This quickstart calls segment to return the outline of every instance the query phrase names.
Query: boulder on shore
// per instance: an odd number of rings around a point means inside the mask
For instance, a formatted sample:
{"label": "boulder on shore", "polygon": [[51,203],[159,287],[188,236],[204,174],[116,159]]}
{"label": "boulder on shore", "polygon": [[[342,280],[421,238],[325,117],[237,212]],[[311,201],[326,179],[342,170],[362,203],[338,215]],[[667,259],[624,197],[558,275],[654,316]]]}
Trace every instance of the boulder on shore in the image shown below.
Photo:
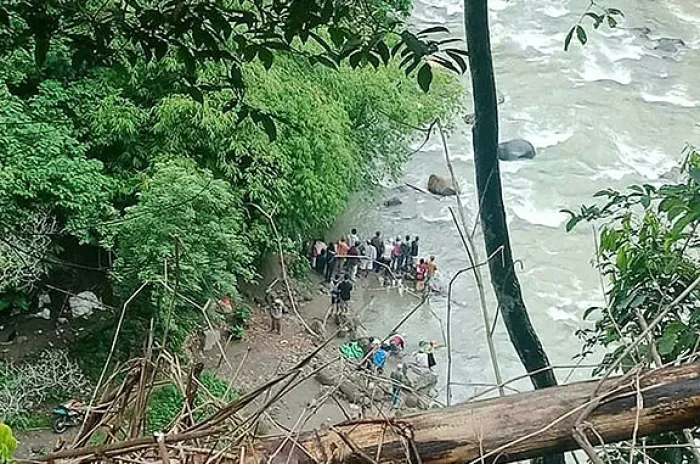
{"label": "boulder on shore", "polygon": [[502,161],[510,161],[522,159],[533,159],[536,155],[536,149],[531,143],[523,139],[514,139],[503,142],[498,145],[498,158]]}
{"label": "boulder on shore", "polygon": [[453,186],[451,181],[443,177],[433,174],[431,174],[428,181],[428,191],[433,194],[441,196],[449,196],[456,195],[456,191]]}

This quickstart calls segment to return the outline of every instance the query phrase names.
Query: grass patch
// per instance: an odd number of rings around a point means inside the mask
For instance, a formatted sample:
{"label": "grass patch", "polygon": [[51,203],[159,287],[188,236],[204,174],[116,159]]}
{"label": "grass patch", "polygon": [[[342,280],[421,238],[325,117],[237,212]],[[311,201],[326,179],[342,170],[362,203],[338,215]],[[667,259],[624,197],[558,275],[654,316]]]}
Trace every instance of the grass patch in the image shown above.
{"label": "grass patch", "polygon": [[[147,421],[146,430],[151,433],[167,430],[178,416],[183,412],[184,404],[184,397],[179,389],[173,384],[168,384],[156,390],[150,398],[146,417]],[[216,411],[213,406],[198,408],[210,400],[210,396],[227,403],[234,401],[238,397],[237,392],[231,391],[227,394],[229,383],[212,373],[204,372],[200,378],[202,385],[195,400],[196,411],[194,415],[195,422],[199,422]],[[205,392],[202,387],[208,391],[210,395]]]}

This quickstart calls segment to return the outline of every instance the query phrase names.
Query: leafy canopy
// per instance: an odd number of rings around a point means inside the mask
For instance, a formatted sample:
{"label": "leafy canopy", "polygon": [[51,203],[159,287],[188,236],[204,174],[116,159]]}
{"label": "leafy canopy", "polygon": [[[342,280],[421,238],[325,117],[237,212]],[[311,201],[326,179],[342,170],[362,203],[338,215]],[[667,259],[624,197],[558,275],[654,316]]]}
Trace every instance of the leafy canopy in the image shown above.
{"label": "leafy canopy", "polygon": [[[595,318],[595,328],[579,331],[585,342],[584,355],[595,345],[614,348],[605,357],[600,369],[605,368],[620,356],[626,345],[641,334],[644,323],[650,322],[685,290],[700,274],[699,238],[697,231],[700,221],[700,154],[689,148],[679,181],[657,187],[648,184],[630,186],[627,192],[620,192],[610,189],[598,192],[596,196],[607,200],[603,205],[583,206],[578,213],[569,212],[572,216],[566,228],[570,230],[581,221],[595,221],[600,223],[600,271],[611,281],[607,293],[609,310],[602,308],[591,308],[585,314],[586,318]],[[700,342],[700,292],[696,289],[676,305],[664,320],[652,330],[653,339],[643,341],[633,357],[622,362],[623,369],[639,362],[652,362],[652,342],[664,363],[683,358],[696,351]]]}

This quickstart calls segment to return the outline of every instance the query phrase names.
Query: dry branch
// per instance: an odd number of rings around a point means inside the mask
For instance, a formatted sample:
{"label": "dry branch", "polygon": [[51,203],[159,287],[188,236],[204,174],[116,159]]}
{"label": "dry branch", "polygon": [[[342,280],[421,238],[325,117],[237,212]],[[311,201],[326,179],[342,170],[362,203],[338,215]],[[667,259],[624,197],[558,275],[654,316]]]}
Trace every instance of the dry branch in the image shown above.
{"label": "dry branch", "polygon": [[[244,454],[222,454],[217,461],[223,464],[293,463],[297,464],[328,463],[328,457],[339,463],[375,462],[379,464],[410,461],[415,463],[442,464],[473,462],[508,462],[575,449],[578,445],[571,432],[581,411],[587,408],[598,385],[598,380],[584,382],[455,406],[399,419],[385,418],[341,423],[330,430],[300,433],[293,446],[282,445],[286,437],[270,437],[248,446]],[[636,428],[638,437],[681,429],[697,422],[700,417],[700,362],[640,373],[638,389],[635,381],[621,386],[620,378],[609,378],[603,386],[608,393],[588,415],[585,428],[579,430],[585,443],[609,443],[631,438]],[[88,463],[122,456],[134,458],[133,453],[140,452],[138,458],[150,463],[163,461],[157,438],[144,437],[120,443],[112,443],[98,447],[67,450],[40,459],[58,464]],[[230,429],[221,428],[220,415],[183,433],[165,435],[162,442],[168,446],[200,438],[212,439],[231,434]],[[182,446],[191,462],[205,462],[208,458]],[[642,397],[644,408],[638,411],[638,395]],[[270,383],[289,379],[290,372]],[[281,447],[285,449],[273,459],[268,459]],[[237,407],[250,401],[250,397],[238,402]]]}
{"label": "dry branch", "polygon": [[[520,460],[536,456],[575,449],[578,445],[571,434],[578,412],[586,406],[597,385],[597,381],[588,381],[442,409],[438,411],[388,421],[411,431],[417,452],[425,464],[438,463],[442,464],[475,461],[493,462],[496,457],[499,463]],[[637,388],[626,386],[603,400],[587,419],[589,439],[597,441],[598,434],[607,442],[624,440],[632,437],[638,417],[638,436],[680,429],[696,422],[700,416],[700,363],[658,370],[640,375],[640,391],[645,407],[637,414]],[[302,434],[298,441],[316,460],[323,461],[322,455],[339,456],[344,463],[366,461],[365,456],[375,456],[382,440],[383,428],[388,422],[382,419],[358,422],[346,422],[335,427],[353,443],[351,447],[334,432],[320,433],[318,440],[315,433]],[[382,450],[378,463],[404,461],[404,446],[399,437],[385,435],[381,444]],[[268,439],[256,446],[257,453],[264,456],[277,445],[279,439]],[[301,464],[312,462],[302,453],[295,453],[292,460]],[[619,379],[607,380],[606,388],[614,388]],[[352,448],[361,450],[364,456],[359,455]]]}

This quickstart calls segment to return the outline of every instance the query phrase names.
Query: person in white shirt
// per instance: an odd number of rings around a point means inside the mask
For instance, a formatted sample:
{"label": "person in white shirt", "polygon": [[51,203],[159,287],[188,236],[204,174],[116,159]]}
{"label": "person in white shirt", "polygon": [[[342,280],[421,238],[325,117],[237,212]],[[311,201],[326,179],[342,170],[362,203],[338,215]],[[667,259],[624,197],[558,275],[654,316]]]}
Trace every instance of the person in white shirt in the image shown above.
{"label": "person in white shirt", "polygon": [[357,229],[353,228],[348,236],[348,244],[350,247],[354,246],[358,246],[360,242],[360,240],[359,236],[357,232]]}
{"label": "person in white shirt", "polygon": [[377,258],[377,248],[373,245],[371,241],[367,241],[365,249],[365,256],[363,264],[363,268],[365,272],[365,277],[367,277],[372,269]]}

